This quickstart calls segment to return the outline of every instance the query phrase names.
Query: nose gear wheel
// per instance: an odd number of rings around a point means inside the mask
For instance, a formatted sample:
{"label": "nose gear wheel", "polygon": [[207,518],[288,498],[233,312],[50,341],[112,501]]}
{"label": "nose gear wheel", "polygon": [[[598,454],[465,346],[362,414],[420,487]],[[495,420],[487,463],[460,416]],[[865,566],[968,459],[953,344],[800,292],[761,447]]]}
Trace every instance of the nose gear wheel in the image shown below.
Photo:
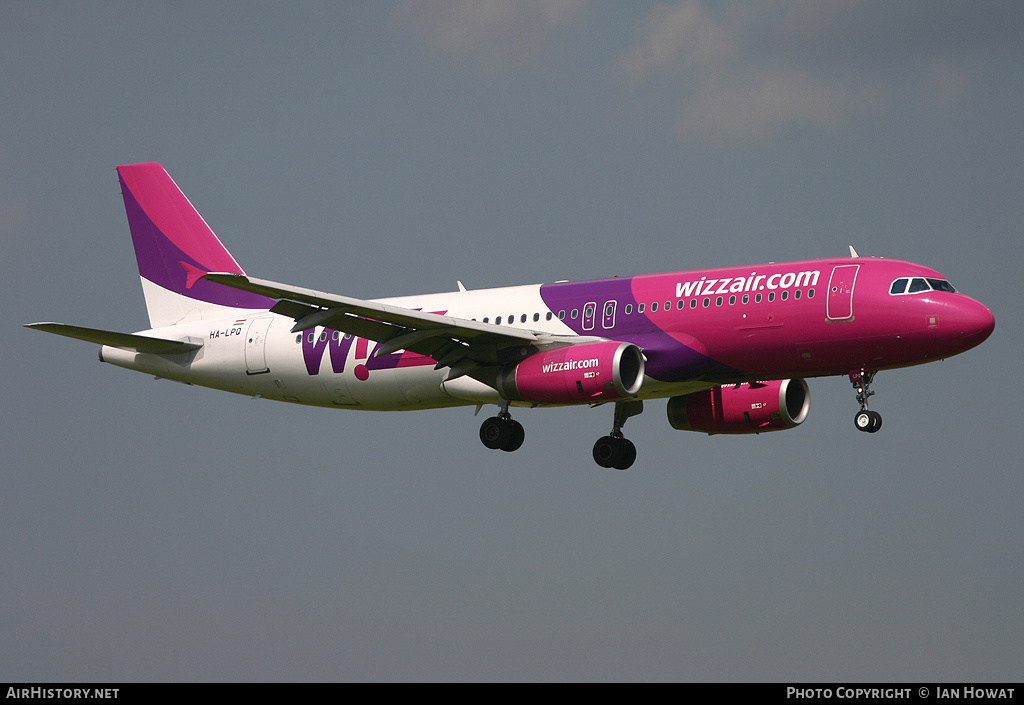
{"label": "nose gear wheel", "polygon": [[862,432],[875,433],[882,427],[882,416],[877,412],[868,410],[868,398],[876,393],[870,390],[870,385],[877,371],[860,369],[849,372],[849,378],[857,393],[856,398],[861,407],[855,416],[854,422],[857,429]]}

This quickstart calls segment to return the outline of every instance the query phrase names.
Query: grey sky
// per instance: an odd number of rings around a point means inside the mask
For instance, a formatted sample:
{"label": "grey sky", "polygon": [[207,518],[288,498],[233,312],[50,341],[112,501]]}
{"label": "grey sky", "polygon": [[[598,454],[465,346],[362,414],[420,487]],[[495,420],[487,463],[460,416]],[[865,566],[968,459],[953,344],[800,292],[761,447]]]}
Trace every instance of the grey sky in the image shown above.
{"label": "grey sky", "polygon": [[[1019,680],[1024,643],[1019,403],[1021,223],[1024,219],[1024,12],[1013,2],[648,2],[412,0],[279,4],[7,2],[0,11],[0,262],[9,357],[2,436],[6,457],[0,487],[0,680],[102,680]],[[628,473],[598,470],[590,445],[611,426],[611,409],[523,410],[526,444],[515,454],[493,454],[479,444],[473,409],[376,415],[296,407],[169,383],[100,364],[93,346],[21,329],[18,324],[47,319],[124,331],[145,328],[146,319],[114,165],[162,161],[249,274],[361,298],[480,287],[841,255],[851,243],[864,255],[909,259],[934,267],[996,313],[996,333],[982,347],[941,363],[878,374],[872,406],[886,417],[882,432],[869,436],[853,429],[854,395],[846,379],[812,379],[810,420],[790,432],[734,438],[675,432],[657,401],[625,426],[640,455]]]}

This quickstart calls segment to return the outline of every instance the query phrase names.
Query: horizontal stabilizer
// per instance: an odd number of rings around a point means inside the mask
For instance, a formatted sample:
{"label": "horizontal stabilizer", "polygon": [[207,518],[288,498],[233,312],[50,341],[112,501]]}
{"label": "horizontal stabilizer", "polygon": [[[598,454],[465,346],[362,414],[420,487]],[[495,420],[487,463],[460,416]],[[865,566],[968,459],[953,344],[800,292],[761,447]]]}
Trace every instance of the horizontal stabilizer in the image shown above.
{"label": "horizontal stabilizer", "polygon": [[51,322],[25,324],[26,327],[125,350],[162,355],[187,353],[198,349],[203,346],[197,344],[144,336],[69,325]]}

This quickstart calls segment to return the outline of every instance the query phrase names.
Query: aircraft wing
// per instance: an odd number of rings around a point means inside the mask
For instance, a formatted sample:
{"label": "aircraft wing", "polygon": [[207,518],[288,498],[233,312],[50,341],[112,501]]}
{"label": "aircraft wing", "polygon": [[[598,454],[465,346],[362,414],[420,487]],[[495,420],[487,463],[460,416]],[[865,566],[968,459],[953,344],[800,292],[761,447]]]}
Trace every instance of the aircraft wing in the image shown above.
{"label": "aircraft wing", "polygon": [[199,349],[202,345],[178,341],[70,325],[52,322],[24,324],[26,327],[99,344],[138,352],[164,355],[186,353]]}
{"label": "aircraft wing", "polygon": [[272,298],[279,302],[270,311],[295,319],[293,333],[322,326],[383,343],[374,354],[379,357],[400,350],[407,350],[432,357],[437,361],[436,368],[451,367],[449,379],[465,374],[476,367],[500,364],[525,357],[530,343],[542,342],[542,336],[531,331],[474,321],[296,287],[232,273],[207,273],[206,279],[234,288]]}

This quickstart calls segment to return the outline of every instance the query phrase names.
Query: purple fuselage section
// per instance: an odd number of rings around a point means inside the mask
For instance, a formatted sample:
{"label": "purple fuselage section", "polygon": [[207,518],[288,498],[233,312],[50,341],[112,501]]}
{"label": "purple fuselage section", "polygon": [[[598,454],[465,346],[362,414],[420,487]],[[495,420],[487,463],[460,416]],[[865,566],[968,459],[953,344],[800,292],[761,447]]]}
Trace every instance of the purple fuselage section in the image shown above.
{"label": "purple fuselage section", "polygon": [[[658,321],[646,312],[651,302],[638,300],[633,290],[634,277],[617,277],[611,279],[545,284],[541,286],[541,297],[551,311],[563,318],[563,322],[579,335],[606,337],[635,344],[642,349],[646,358],[646,374],[659,381],[670,382],[734,375],[740,371],[721,364],[704,353],[699,343],[686,334],[674,334],[658,327]],[[638,313],[640,303],[645,303],[645,313]]]}
{"label": "purple fuselage section", "polygon": [[716,382],[841,374],[856,369],[881,369],[916,364],[962,352],[982,342],[993,331],[994,317],[984,305],[956,291],[931,289],[899,295],[890,293],[894,282],[901,278],[943,280],[939,272],[910,262],[870,258],[837,258],[541,285],[541,295],[548,307],[579,335],[591,335],[635,343],[645,351],[648,376],[663,382],[698,380]]}

